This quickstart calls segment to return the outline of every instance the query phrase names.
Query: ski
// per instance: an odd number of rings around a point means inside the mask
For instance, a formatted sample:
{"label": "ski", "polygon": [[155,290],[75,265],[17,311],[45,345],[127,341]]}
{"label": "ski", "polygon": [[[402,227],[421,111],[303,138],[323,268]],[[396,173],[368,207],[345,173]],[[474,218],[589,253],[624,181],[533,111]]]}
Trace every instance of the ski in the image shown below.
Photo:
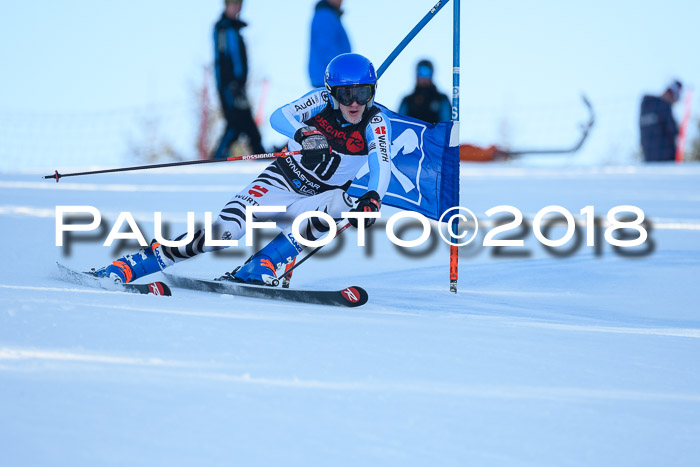
{"label": "ski", "polygon": [[172,296],[171,291],[167,284],[159,281],[146,284],[124,284],[115,282],[108,278],[103,278],[97,277],[85,272],[80,272],[69,268],[57,262],[60,278],[66,281],[90,287],[113,291],[121,291],[133,293],[158,295],[161,296]]}
{"label": "ski", "polygon": [[288,301],[314,304],[349,307],[359,307],[368,302],[368,294],[363,288],[356,286],[351,286],[341,290],[330,291],[316,290],[305,290],[246,284],[228,281],[206,280],[173,275],[163,272],[171,286],[188,289],[209,292],[265,299],[283,300]]}

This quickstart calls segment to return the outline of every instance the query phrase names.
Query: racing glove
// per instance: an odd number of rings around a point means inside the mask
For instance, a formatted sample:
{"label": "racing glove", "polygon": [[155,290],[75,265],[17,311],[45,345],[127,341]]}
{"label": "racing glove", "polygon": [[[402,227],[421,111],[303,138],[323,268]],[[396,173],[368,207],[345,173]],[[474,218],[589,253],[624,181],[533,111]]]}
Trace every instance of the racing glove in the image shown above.
{"label": "racing glove", "polygon": [[306,126],[297,130],[294,136],[294,140],[302,146],[301,153],[302,154],[301,163],[304,167],[311,169],[322,163],[330,159],[330,147],[326,138],[320,131],[313,127]]}
{"label": "racing glove", "polygon": [[[381,205],[381,201],[379,195],[376,191],[372,190],[367,192],[359,198],[357,199],[355,207],[349,211],[351,212],[379,212]],[[368,228],[374,224],[376,220],[375,218],[364,218],[365,228]],[[358,218],[349,218],[348,220],[353,227],[358,228]]]}

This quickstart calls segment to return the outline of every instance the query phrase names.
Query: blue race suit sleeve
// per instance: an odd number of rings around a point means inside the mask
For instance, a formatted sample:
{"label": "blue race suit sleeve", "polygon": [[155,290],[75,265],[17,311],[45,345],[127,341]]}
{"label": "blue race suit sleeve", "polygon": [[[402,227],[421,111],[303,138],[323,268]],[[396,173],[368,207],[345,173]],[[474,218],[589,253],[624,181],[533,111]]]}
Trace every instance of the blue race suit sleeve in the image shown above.
{"label": "blue race suit sleeve", "polygon": [[319,88],[309,92],[300,98],[275,110],[270,118],[270,123],[273,129],[293,140],[295,132],[300,128],[305,126],[303,122],[313,117],[322,111],[328,101],[328,95],[325,89]]}
{"label": "blue race suit sleeve", "polygon": [[365,135],[369,147],[368,162],[369,172],[368,191],[376,191],[382,199],[387,192],[391,177],[391,127],[387,118],[383,112],[378,112],[372,119],[365,131]]}

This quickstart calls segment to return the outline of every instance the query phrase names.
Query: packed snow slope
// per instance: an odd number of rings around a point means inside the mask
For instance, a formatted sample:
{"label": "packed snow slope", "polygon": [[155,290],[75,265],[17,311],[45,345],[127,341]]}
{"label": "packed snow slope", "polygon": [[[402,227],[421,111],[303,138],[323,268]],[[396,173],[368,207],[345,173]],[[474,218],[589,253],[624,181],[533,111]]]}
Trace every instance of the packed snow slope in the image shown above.
{"label": "packed snow slope", "polygon": [[[154,233],[153,212],[162,212],[172,236],[184,231],[188,210],[202,223],[206,211],[215,213],[264,166],[244,163],[188,169],[42,180],[37,173],[0,173],[0,240],[3,247],[0,275],[0,466],[348,465],[533,466],[692,466],[700,459],[700,172],[699,166],[529,167],[522,165],[464,165],[461,180],[461,205],[472,210],[482,222],[475,243],[461,249],[459,294],[448,292],[448,250],[441,240],[405,253],[392,245],[380,225],[372,228],[372,248],[356,247],[356,231],[344,233],[325,257],[312,258],[295,273],[292,287],[326,289],[357,285],[367,288],[371,301],[361,308],[349,309],[276,302],[175,289],[172,297],[145,296],[89,289],[58,280],[56,261],[82,270],[105,265],[119,254],[134,251],[133,240],[120,248],[101,246],[121,211],[131,211],[149,240]],[[584,225],[577,228],[583,240],[548,251],[535,238],[530,225],[496,236],[525,238],[525,246],[500,249],[480,246],[495,220],[484,213],[498,205],[512,205],[531,221],[544,206],[561,205],[583,222],[580,210],[591,205],[602,219],[614,206],[633,205],[642,209],[651,228],[646,244],[617,252],[599,235],[594,246],[587,246]],[[68,247],[56,247],[55,206],[86,206],[100,210],[104,231],[77,234]],[[245,260],[251,249],[240,248],[179,263],[170,270],[177,274],[213,279]],[[564,228],[554,228],[548,237],[562,237]],[[417,238],[419,230],[410,228],[404,238]],[[383,219],[396,211],[385,209]]]}

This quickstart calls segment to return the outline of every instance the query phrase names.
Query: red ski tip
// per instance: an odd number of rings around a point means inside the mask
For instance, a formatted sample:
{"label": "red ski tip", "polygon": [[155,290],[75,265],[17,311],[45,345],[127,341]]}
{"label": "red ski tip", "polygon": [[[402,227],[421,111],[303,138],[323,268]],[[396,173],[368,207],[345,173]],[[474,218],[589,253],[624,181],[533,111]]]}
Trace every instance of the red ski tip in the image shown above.
{"label": "red ski tip", "polygon": [[172,294],[170,289],[165,283],[161,282],[154,282],[147,285],[150,293],[154,295],[165,296],[171,296]]}

